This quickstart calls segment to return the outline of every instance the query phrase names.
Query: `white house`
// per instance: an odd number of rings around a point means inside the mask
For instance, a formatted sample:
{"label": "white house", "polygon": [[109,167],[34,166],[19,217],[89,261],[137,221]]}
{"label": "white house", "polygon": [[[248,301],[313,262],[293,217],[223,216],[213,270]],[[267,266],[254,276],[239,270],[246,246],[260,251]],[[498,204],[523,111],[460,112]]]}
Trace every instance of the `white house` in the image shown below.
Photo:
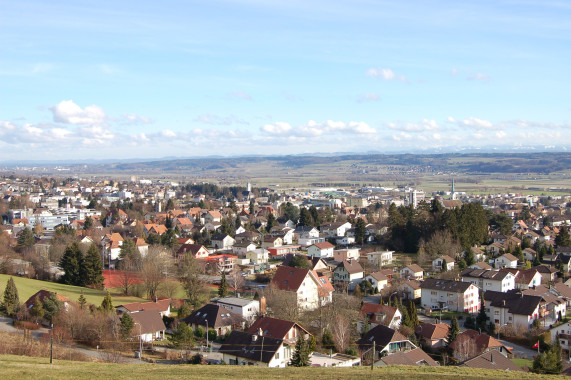
{"label": "white house", "polygon": [[255,265],[267,263],[269,258],[269,252],[268,250],[259,248],[260,249],[257,249],[246,252],[245,256],[250,262],[251,263]]}
{"label": "white house", "polygon": [[[370,324],[371,329],[372,328],[380,324],[381,324],[395,330],[398,330],[401,324],[402,319],[402,315],[397,307],[393,307],[385,305],[379,304],[368,303],[364,303],[362,307],[360,312],[361,316],[366,317]],[[358,329],[363,325],[359,325],[360,322],[358,322]]]}
{"label": "white house", "polygon": [[562,349],[569,351],[571,350],[571,322],[568,322],[553,328],[550,330],[551,338],[551,343],[554,344],[557,338]]}
{"label": "white house", "polygon": [[283,341],[283,340],[235,330],[226,338],[219,351],[223,355],[222,360],[225,364],[232,365],[250,365],[274,368],[281,368],[286,367],[291,359],[292,353],[294,352],[293,347]]}
{"label": "white house", "polygon": [[324,243],[320,243],[314,244],[308,247],[307,254],[310,257],[328,258],[333,257],[334,249],[334,245],[328,242],[322,242]]}
{"label": "white house", "polygon": [[369,281],[377,292],[379,292],[384,288],[388,286],[388,278],[382,272],[378,271],[367,275],[364,279],[364,281]]}
{"label": "white house", "polygon": [[497,269],[504,268],[517,268],[517,263],[518,259],[510,253],[507,253],[495,259],[495,266]]}
{"label": "white house", "polygon": [[480,309],[479,291],[477,287],[470,283],[465,282],[432,278],[428,278],[421,283],[421,306],[425,308],[438,309],[447,308],[452,311],[472,313],[477,313]]}
{"label": "white house", "polygon": [[236,240],[229,235],[221,233],[218,233],[211,237],[212,247],[216,250],[227,250],[232,248]]}
{"label": "white house", "polygon": [[394,251],[373,251],[375,252],[371,252],[367,253],[367,259],[369,263],[378,267],[381,267],[387,265],[391,265],[393,261],[393,255]]}
{"label": "white house", "polygon": [[218,298],[218,297],[211,300],[211,303],[219,304],[220,305],[234,313],[242,316],[246,321],[253,322],[259,313],[260,309],[260,302],[257,300],[248,299],[237,297],[233,297],[227,296],[229,297]]}
{"label": "white house", "polygon": [[406,279],[411,279],[422,280],[423,278],[423,270],[419,265],[415,264],[411,264],[406,266],[400,270],[400,277]]}
{"label": "white house", "polygon": [[439,272],[443,270],[444,267],[446,267],[446,271],[449,271],[454,269],[455,262],[454,259],[447,255],[442,255],[432,261],[432,267],[433,271]]}
{"label": "white house", "polygon": [[299,226],[294,231],[294,239],[297,238],[299,244],[303,246],[309,246],[313,244],[324,242],[325,238],[319,236],[319,230],[313,227],[307,226]]}
{"label": "white house", "polygon": [[330,237],[345,236],[346,232],[353,226],[348,222],[342,223],[343,222],[338,222],[336,223],[327,223],[320,226],[320,231]]}
{"label": "white house", "polygon": [[287,292],[291,292],[295,293],[297,307],[301,309],[313,310],[321,306],[332,302],[332,295],[334,288],[326,277],[317,275],[317,272],[306,269],[283,266],[280,266],[272,279],[271,284],[280,290]]}
{"label": "white house", "polygon": [[487,291],[489,290],[501,292],[506,292],[515,288],[515,277],[512,273],[505,271],[475,269],[467,268],[461,274],[461,281],[472,283],[483,291]]}
{"label": "white house", "polygon": [[355,260],[345,260],[338,264],[334,271],[334,285],[338,287],[338,288],[352,290],[363,280],[364,275],[364,271],[361,265]]}
{"label": "white house", "polygon": [[520,326],[529,327],[535,319],[540,318],[539,308],[542,298],[538,296],[525,295],[518,290],[513,290],[506,293],[491,291],[484,292],[485,308],[486,314],[489,320],[493,323],[502,325],[505,324],[511,324],[515,326]]}
{"label": "white house", "polygon": [[138,337],[138,335],[143,342],[151,342],[155,340],[164,339],[166,327],[158,310],[143,310],[135,313],[130,313],[134,323],[134,326],[132,330],[132,334]]}
{"label": "white house", "polygon": [[257,245],[253,243],[249,242],[245,242],[241,243],[235,243],[232,247],[232,252],[240,257],[244,257],[248,251],[252,251],[256,249]]}
{"label": "white house", "polygon": [[360,256],[360,248],[345,248],[347,249],[343,249],[335,250],[333,252],[333,256],[334,260],[340,262],[346,260],[359,260]]}

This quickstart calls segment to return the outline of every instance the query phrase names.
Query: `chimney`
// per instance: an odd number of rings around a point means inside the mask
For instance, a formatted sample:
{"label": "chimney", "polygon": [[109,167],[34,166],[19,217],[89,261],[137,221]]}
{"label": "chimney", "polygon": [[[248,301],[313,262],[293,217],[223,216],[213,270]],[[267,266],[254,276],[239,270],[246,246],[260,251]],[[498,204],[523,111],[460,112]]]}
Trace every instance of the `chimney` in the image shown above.
{"label": "chimney", "polygon": [[261,315],[265,316],[266,314],[266,300],[265,296],[261,296],[259,300],[259,310]]}
{"label": "chimney", "polygon": [[506,305],[506,301],[504,300],[502,300],[502,305],[505,306]]}
{"label": "chimney", "polygon": [[257,332],[258,335],[261,336],[263,335],[263,331],[262,328],[259,328]]}

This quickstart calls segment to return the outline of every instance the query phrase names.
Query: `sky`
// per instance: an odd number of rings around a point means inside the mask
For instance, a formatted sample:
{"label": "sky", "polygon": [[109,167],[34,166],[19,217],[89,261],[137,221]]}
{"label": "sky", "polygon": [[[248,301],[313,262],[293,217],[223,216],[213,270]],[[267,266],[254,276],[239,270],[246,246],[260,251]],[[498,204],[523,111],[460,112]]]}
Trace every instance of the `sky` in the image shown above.
{"label": "sky", "polygon": [[467,149],[513,150],[529,147],[563,150],[571,147],[571,2],[562,0],[481,1],[267,0],[59,1],[0,0],[0,161],[17,160],[110,159],[348,152],[413,153]]}

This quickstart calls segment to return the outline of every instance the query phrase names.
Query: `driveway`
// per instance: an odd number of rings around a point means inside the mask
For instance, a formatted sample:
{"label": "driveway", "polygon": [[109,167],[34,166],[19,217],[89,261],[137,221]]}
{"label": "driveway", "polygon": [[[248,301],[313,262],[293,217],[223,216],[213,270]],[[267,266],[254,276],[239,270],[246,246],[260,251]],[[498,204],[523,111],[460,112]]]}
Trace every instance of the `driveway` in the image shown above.
{"label": "driveway", "polygon": [[514,357],[522,358],[527,359],[533,359],[536,354],[537,356],[537,350],[532,349],[519,345],[500,339],[499,341],[507,347],[513,347],[512,352],[514,355]]}

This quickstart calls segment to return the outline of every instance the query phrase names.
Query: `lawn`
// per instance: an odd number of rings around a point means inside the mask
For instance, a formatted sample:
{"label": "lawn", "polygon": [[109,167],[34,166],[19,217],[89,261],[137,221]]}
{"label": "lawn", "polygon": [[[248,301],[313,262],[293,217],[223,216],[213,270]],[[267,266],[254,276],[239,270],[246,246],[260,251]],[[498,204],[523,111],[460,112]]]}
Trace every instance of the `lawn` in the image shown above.
{"label": "lawn", "polygon": [[288,379],[309,378],[313,380],[324,379],[369,379],[373,378],[406,380],[439,379],[445,378],[454,379],[549,379],[565,378],[561,376],[538,375],[529,373],[464,368],[460,367],[424,367],[402,366],[376,367],[372,371],[370,367],[330,368],[307,367],[303,368],[263,368],[251,366],[231,366],[227,365],[211,366],[176,365],[160,365],[152,364],[138,365],[74,362],[55,360],[53,365],[49,365],[49,359],[6,355],[0,355],[0,368],[3,379],[39,378],[44,379],[107,379],[112,378],[116,380],[138,378],[144,379],[159,378],[163,380],[170,379],[266,379],[273,378]]}
{"label": "lawn", "polygon": [[515,358],[513,359],[511,359],[513,363],[523,368],[524,367],[532,368],[533,364],[533,360],[529,359]]}
{"label": "lawn", "polygon": [[[82,287],[68,285],[13,276],[19,295],[19,300],[23,303],[38,291],[43,289],[58,293],[67,297],[76,302],[82,291],[88,303],[100,305],[106,293],[102,290],[91,289]],[[110,289],[114,305],[116,306],[125,303],[138,302],[145,301],[141,298],[121,295],[119,289]],[[10,277],[9,275],[0,275],[0,294],[3,294],[6,284]]]}

